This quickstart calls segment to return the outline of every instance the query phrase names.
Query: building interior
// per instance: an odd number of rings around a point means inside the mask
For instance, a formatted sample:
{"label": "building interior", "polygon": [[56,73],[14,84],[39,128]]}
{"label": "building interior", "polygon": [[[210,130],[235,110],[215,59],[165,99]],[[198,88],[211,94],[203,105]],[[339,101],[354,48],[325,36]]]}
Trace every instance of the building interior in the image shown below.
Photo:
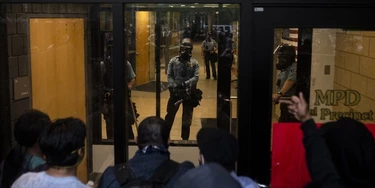
{"label": "building interior", "polygon": [[[70,116],[74,116],[84,120],[88,128],[88,136],[87,141],[88,151],[84,161],[79,167],[78,176],[81,181],[85,182],[89,179],[97,181],[104,169],[115,163],[114,144],[113,139],[108,139],[106,128],[107,124],[101,111],[102,105],[102,95],[98,65],[104,60],[108,41],[114,34],[112,4],[22,4],[14,3],[4,6],[4,17],[6,21],[6,38],[0,42],[6,41],[8,52],[5,58],[8,92],[10,108],[9,126],[12,131],[16,120],[25,109],[35,108],[48,113],[52,119]],[[182,108],[177,113],[170,135],[171,143],[175,144],[170,149],[172,158],[177,161],[189,160],[198,165],[197,157],[199,153],[196,143],[197,132],[203,127],[218,127],[220,120],[219,112],[224,111],[230,118],[227,128],[231,134],[238,136],[237,121],[239,111],[238,96],[239,60],[244,54],[240,54],[240,43],[247,43],[241,39],[240,4],[205,4],[201,3],[183,4],[145,4],[124,4],[124,48],[122,56],[130,63],[136,75],[135,84],[131,90],[131,99],[136,105],[139,116],[136,124],[132,125],[133,132],[137,135],[136,126],[146,117],[160,115],[163,119],[166,114],[167,102],[170,94],[168,90],[167,68],[170,59],[179,55],[180,45],[185,29],[190,28],[193,44],[192,57],[199,62],[199,79],[197,87],[203,91],[203,98],[198,106],[194,109],[189,140],[181,140]],[[306,93],[314,119],[318,124],[332,121],[344,116],[352,117],[367,124],[374,124],[373,112],[375,111],[375,30],[354,30],[342,28],[315,28],[275,27],[272,50],[282,43],[294,46],[297,54],[298,70],[297,78],[298,90]],[[201,45],[208,32],[212,33],[214,40],[219,42],[220,31],[232,34],[234,52],[231,66],[221,75],[222,68],[216,63],[218,79],[206,79],[205,64],[201,54]],[[266,106],[265,114],[271,112],[268,126],[271,131],[270,140],[274,139],[272,131],[280,116],[279,105],[272,102],[272,107]],[[276,82],[279,71],[272,67],[272,74],[263,76],[272,78],[272,93],[277,93]],[[221,93],[229,93],[226,110],[220,109]],[[138,148],[133,140],[129,140],[128,158],[132,157]],[[276,55],[268,52],[267,57],[272,57],[274,66],[279,62]],[[276,147],[283,151],[277,143],[271,141],[271,148]],[[219,88],[229,82],[227,90]],[[13,145],[16,138],[11,138]],[[156,94],[159,87],[160,95]]]}

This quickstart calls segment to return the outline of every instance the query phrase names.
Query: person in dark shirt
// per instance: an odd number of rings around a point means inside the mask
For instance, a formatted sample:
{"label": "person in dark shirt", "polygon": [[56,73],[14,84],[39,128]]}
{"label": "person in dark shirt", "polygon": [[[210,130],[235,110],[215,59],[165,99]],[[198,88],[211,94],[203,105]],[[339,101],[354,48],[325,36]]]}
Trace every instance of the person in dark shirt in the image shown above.
{"label": "person in dark shirt", "polygon": [[[136,179],[144,180],[148,180],[153,176],[156,169],[162,164],[170,159],[170,154],[168,150],[168,146],[170,130],[163,119],[156,117],[148,117],[139,124],[138,130],[138,137],[136,138],[136,142],[139,148],[135,155],[127,164],[132,172]],[[99,188],[120,188],[121,186],[116,177],[116,167],[108,167],[104,172],[99,182]],[[179,177],[189,170],[195,167],[191,162],[185,161],[179,165],[175,174],[167,183],[166,187],[171,187],[177,179]]]}
{"label": "person in dark shirt", "polygon": [[365,188],[375,187],[375,182],[373,178],[375,177],[375,145],[374,138],[370,131],[366,128],[364,124],[355,120],[348,118],[342,118],[335,122],[330,122],[323,124],[319,130],[309,113],[308,106],[301,92],[298,96],[292,96],[291,100],[281,100],[280,102],[288,105],[289,112],[293,114],[295,118],[302,122],[301,127],[304,137],[303,142],[306,152],[306,160],[308,169],[312,182],[305,187],[334,188],[339,188],[343,187],[350,188],[358,187]]}
{"label": "person in dark shirt", "polygon": [[51,125],[50,117],[46,114],[38,110],[34,109],[26,112],[20,116],[15,125],[14,130],[14,134],[17,144],[11,151],[7,156],[4,162],[2,182],[0,187],[7,188],[11,186],[18,177],[25,173],[32,171],[37,172],[45,170],[47,167],[43,158],[43,153],[40,148],[38,141],[40,135],[43,130]]}

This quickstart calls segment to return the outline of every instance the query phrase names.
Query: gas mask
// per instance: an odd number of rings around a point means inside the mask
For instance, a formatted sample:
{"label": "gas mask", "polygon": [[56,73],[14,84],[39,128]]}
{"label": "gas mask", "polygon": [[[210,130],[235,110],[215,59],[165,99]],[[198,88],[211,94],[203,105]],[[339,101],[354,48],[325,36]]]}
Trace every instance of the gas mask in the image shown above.
{"label": "gas mask", "polygon": [[283,70],[290,66],[293,62],[295,62],[296,53],[294,47],[286,44],[281,44],[275,49],[274,53],[277,53],[278,59],[278,63],[276,64],[276,68],[279,70]]}
{"label": "gas mask", "polygon": [[189,61],[192,56],[192,51],[193,47],[191,42],[190,39],[183,39],[180,46],[180,57],[182,60]]}
{"label": "gas mask", "polygon": [[211,38],[212,38],[211,34],[208,34],[206,38],[207,43],[208,42],[211,42]]}

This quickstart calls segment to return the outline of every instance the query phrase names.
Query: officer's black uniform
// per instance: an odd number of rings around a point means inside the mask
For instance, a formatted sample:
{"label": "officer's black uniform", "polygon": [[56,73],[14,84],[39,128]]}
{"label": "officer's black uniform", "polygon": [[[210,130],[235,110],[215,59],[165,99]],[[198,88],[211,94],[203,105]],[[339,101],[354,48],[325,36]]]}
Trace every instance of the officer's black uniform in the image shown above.
{"label": "officer's black uniform", "polygon": [[193,47],[190,39],[183,39],[180,49],[180,55],[173,58],[169,62],[167,71],[169,87],[170,95],[167,106],[167,113],[165,117],[166,122],[171,129],[177,112],[180,106],[174,104],[181,99],[184,99],[183,103],[182,128],[181,136],[183,140],[188,140],[189,138],[194,106],[191,99],[189,99],[189,95],[196,90],[196,86],[199,78],[199,64],[197,60],[193,58],[191,52]]}
{"label": "officer's black uniform", "polygon": [[[101,80],[102,90],[103,91],[102,96],[103,96],[102,103],[102,113],[104,117],[106,124],[106,129],[107,139],[113,139],[114,132],[113,117],[113,102],[112,98],[113,94],[113,64],[111,56],[112,54],[112,46],[110,43],[106,51],[107,56],[105,60],[100,63]],[[134,139],[134,135],[133,131],[131,127],[135,122],[130,105],[130,99],[128,99],[128,113],[126,113],[128,121],[127,123],[129,126],[129,139]],[[129,81],[135,77],[134,73],[129,62],[127,62],[128,70],[126,74],[126,80]],[[130,91],[129,96],[130,98]]]}

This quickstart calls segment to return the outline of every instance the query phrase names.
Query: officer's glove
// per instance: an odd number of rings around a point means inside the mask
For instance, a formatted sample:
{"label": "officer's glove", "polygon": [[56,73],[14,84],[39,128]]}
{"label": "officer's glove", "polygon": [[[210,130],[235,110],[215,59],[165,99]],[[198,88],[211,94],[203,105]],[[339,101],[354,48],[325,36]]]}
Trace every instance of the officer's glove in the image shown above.
{"label": "officer's glove", "polygon": [[185,88],[186,87],[186,83],[184,82],[181,83],[177,85],[176,84],[176,88]]}

